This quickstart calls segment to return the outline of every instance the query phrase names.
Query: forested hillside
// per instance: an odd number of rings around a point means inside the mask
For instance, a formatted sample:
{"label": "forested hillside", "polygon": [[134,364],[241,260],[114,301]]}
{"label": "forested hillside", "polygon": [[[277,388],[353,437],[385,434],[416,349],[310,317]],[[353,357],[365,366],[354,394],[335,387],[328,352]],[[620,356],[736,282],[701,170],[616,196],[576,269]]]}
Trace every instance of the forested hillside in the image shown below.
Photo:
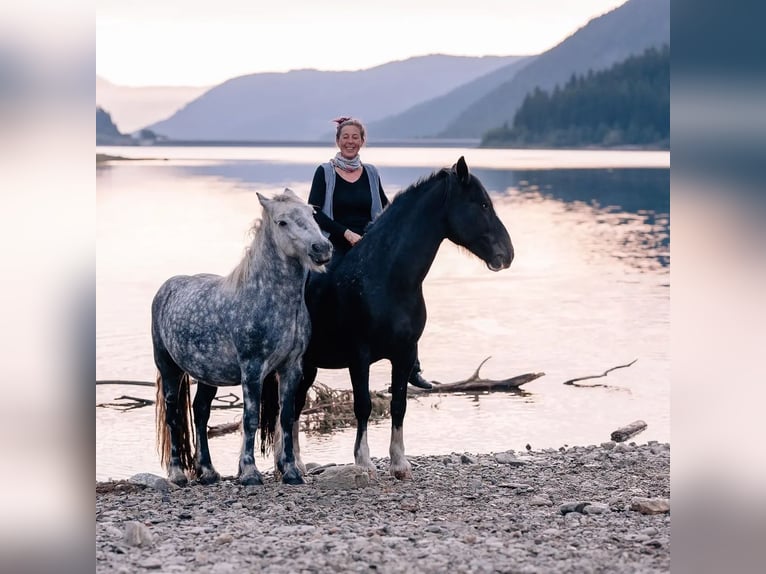
{"label": "forested hillside", "polygon": [[562,85],[574,74],[587,74],[588,70],[598,71],[607,69],[631,56],[638,55],[650,47],[659,47],[670,42],[670,0],[630,0],[621,6],[589,22],[582,28],[553,48],[538,56],[505,83],[475,102],[461,113],[439,136],[446,138],[480,137],[489,130],[513,121],[516,112],[527,94],[539,87],[543,90],[551,90],[557,85]]}
{"label": "forested hillside", "polygon": [[563,87],[557,86],[550,92],[537,88],[525,97],[510,126],[506,124],[485,133],[481,145],[487,147],[573,147],[596,146],[610,147],[632,145],[668,148],[670,128],[670,48],[666,45],[659,49],[652,47],[639,56],[633,56],[607,70],[572,76]]}

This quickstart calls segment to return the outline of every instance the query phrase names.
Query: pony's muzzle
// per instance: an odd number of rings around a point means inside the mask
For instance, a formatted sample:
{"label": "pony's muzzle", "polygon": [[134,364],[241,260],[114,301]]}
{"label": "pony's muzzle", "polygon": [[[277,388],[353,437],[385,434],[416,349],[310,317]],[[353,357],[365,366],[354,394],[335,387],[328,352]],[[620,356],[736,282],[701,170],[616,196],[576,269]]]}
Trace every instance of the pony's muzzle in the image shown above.
{"label": "pony's muzzle", "polygon": [[312,243],[309,256],[314,264],[323,265],[329,262],[331,258],[333,249],[332,244],[328,241],[323,242],[318,242]]}
{"label": "pony's muzzle", "polygon": [[495,252],[493,256],[486,262],[488,268],[492,271],[498,271],[509,268],[514,257],[514,251],[512,245],[509,249]]}

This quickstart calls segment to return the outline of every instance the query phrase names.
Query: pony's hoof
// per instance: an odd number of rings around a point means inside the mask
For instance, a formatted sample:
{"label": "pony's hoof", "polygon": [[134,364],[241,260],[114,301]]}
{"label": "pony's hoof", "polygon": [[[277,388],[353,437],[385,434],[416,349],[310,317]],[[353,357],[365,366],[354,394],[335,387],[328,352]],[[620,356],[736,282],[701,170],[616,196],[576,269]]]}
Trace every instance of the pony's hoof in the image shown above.
{"label": "pony's hoof", "polygon": [[205,471],[198,474],[198,479],[199,483],[204,485],[208,485],[216,483],[220,480],[220,474],[215,471]]}
{"label": "pony's hoof", "polygon": [[178,486],[186,486],[188,483],[188,479],[184,472],[178,469],[174,469],[176,470],[171,470],[168,474],[168,481]]}
{"label": "pony's hoof", "polygon": [[297,468],[292,471],[289,471],[282,476],[282,483],[292,485],[301,485],[305,483],[300,473]]}
{"label": "pony's hoof", "polygon": [[250,486],[263,485],[263,481],[262,476],[258,473],[254,473],[256,474],[252,474],[244,476],[239,476],[239,483],[245,486]]}
{"label": "pony's hoof", "polygon": [[391,472],[395,479],[400,480],[412,480],[413,476],[410,469],[400,470],[393,470],[393,468]]}

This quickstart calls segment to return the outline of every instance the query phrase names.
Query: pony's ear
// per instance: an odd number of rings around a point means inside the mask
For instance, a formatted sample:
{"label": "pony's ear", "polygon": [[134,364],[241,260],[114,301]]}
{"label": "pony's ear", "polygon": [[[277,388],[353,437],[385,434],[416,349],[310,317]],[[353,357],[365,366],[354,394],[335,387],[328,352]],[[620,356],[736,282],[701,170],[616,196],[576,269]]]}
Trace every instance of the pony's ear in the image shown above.
{"label": "pony's ear", "polygon": [[289,188],[286,187],[284,190],[284,195],[295,199],[299,199],[299,198],[295,192]]}
{"label": "pony's ear", "polygon": [[459,182],[464,185],[469,183],[470,179],[468,167],[465,161],[464,156],[460,156],[456,164],[456,171],[458,178]]}
{"label": "pony's ear", "polygon": [[264,209],[268,211],[269,207],[272,202],[272,200],[262,195],[260,192],[256,192],[256,194],[260,203]]}

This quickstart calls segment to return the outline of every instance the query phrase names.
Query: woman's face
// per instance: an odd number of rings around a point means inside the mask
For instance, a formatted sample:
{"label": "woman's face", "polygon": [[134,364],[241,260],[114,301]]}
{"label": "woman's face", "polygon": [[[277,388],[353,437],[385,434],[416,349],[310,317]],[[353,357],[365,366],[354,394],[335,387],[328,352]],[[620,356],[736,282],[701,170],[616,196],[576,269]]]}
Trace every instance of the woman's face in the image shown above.
{"label": "woman's face", "polygon": [[342,128],[340,135],[336,143],[342,156],[347,159],[352,159],[357,155],[364,142],[362,138],[360,128],[354,125],[347,125]]}

